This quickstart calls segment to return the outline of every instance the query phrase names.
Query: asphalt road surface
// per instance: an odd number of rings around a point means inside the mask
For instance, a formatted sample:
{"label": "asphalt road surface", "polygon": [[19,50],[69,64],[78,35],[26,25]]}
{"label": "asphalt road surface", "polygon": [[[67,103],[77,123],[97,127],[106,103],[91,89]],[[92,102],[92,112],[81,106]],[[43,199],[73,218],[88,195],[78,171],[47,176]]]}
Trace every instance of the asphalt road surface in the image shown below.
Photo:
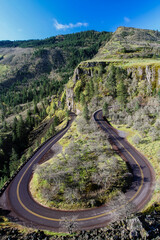
{"label": "asphalt road surface", "polygon": [[67,128],[51,139],[38,151],[20,171],[11,183],[5,193],[7,197],[7,208],[11,211],[10,215],[14,217],[13,222],[15,218],[18,223],[31,227],[41,229],[46,229],[56,231],[66,231],[76,229],[90,229],[104,226],[116,217],[117,214],[126,212],[125,211],[132,206],[135,211],[141,210],[150,199],[154,188],[154,171],[148,160],[124,139],[119,136],[114,128],[113,128],[103,119],[101,110],[99,110],[93,114],[94,119],[102,130],[106,132],[106,139],[108,137],[114,149],[118,150],[122,158],[129,163],[132,170],[133,177],[133,181],[130,187],[125,194],[125,202],[120,200],[114,206],[112,203],[99,207],[85,210],[73,211],[63,211],[55,209],[50,209],[41,205],[34,201],[29,191],[29,183],[32,176],[34,165],[40,162],[45,153],[67,132],[74,118],[74,115]]}

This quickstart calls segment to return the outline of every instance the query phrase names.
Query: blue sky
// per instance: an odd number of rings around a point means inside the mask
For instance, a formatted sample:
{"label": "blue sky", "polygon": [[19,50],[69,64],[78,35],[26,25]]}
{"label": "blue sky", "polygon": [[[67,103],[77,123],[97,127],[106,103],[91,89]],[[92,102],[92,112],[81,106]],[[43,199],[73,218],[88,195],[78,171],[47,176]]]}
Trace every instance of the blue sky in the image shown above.
{"label": "blue sky", "polygon": [[159,30],[160,32],[160,0],[123,0],[74,0],[0,0],[0,40],[14,40],[41,39],[61,34],[66,34],[75,32],[88,30],[107,31],[115,31],[118,26],[138,27],[139,28]]}

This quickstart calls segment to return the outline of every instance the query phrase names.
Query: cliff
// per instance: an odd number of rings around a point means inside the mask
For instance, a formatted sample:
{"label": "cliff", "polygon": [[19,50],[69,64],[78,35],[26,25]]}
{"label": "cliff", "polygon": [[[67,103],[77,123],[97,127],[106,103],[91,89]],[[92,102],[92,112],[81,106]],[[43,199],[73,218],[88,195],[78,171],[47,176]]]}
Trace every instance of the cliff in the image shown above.
{"label": "cliff", "polygon": [[75,70],[72,78],[71,78],[66,86],[66,102],[69,110],[76,111],[77,107],[76,106],[77,104],[75,100],[76,98],[76,90],[78,83],[80,86],[80,92],[86,96],[85,88],[87,84],[92,80],[99,90],[102,96],[108,96],[109,94],[105,83],[107,79],[109,68],[109,66],[113,65],[118,68],[126,70],[126,77],[124,81],[127,88],[128,98],[132,98],[135,96],[140,96],[144,97],[151,96],[159,91],[160,87],[160,61],[143,62],[133,61],[132,62],[128,61],[96,61],[92,61],[88,61],[80,63],[78,67]]}

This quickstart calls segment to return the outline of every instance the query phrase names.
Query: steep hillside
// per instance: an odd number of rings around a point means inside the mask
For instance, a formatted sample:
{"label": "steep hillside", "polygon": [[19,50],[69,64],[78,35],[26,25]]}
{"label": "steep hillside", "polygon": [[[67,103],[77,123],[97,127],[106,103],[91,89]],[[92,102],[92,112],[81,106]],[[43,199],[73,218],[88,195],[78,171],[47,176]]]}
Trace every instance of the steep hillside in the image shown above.
{"label": "steep hillside", "polygon": [[[66,85],[63,95],[67,97],[64,106],[78,114],[83,115],[84,119],[76,117],[80,124],[76,129],[74,125],[74,131],[65,138],[64,143],[63,156],[56,156],[56,160],[52,159],[40,167],[36,168],[32,184],[32,191],[34,196],[40,196],[37,200],[52,207],[68,208],[67,204],[69,203],[69,208],[84,206],[80,197],[83,194],[73,196],[72,190],[69,201],[69,187],[73,188],[72,181],[66,182],[62,181],[63,184],[66,184],[67,193],[62,191],[57,193],[57,188],[55,193],[50,194],[50,188],[53,183],[48,183],[48,192],[46,195],[46,183],[50,168],[52,168],[54,173],[59,175],[60,165],[53,165],[62,161],[64,174],[68,172],[68,164],[73,166],[76,160],[76,150],[74,150],[74,157],[71,165],[70,161],[73,155],[73,149],[78,149],[78,154],[81,153],[81,158],[80,162],[82,167],[83,145],[85,141],[82,137],[85,132],[77,130],[80,128],[86,128],[88,145],[87,149],[92,148],[92,143],[88,142],[92,133],[89,127],[93,112],[100,108],[103,108],[103,113],[113,124],[122,125],[129,129],[133,139],[133,144],[139,147],[144,154],[149,158],[156,169],[157,177],[159,180],[159,173],[160,169],[158,165],[158,146],[160,143],[160,130],[159,126],[160,122],[160,61],[152,59],[141,59],[137,62],[135,58],[133,59],[117,59],[99,60],[92,59],[88,61],[81,62],[75,70],[73,76]],[[70,154],[68,159],[65,147],[68,146],[68,140],[71,141],[71,148],[67,149],[67,154]],[[149,152],[152,147],[152,156],[145,151],[145,145]],[[90,158],[88,149],[88,154],[84,159],[88,162]],[[88,205],[84,207],[92,206],[87,201],[87,197],[85,194],[85,201]],[[83,171],[83,176],[87,181],[92,182],[85,175]],[[77,138],[80,142],[80,146],[75,145]],[[120,131],[121,136],[125,137],[126,133]],[[78,183],[82,181],[79,179],[74,192],[76,192]],[[91,156],[92,163],[94,161],[93,154]],[[44,168],[47,169],[47,165],[49,170],[43,172]],[[98,171],[92,169],[95,175]],[[61,205],[59,202],[59,196],[61,196]],[[96,149],[94,145],[94,153],[96,154]],[[79,199],[78,204],[74,199]],[[137,131],[135,137],[133,131]],[[76,171],[75,168],[70,174]],[[78,163],[76,163],[76,168],[78,168]],[[95,165],[98,164],[97,158]],[[62,171],[61,175],[64,180]],[[103,159],[107,159],[106,155]],[[100,140],[95,141],[100,143]],[[79,175],[76,172],[76,177]],[[67,198],[65,199],[66,194]]]}
{"label": "steep hillside", "polygon": [[[66,85],[63,95],[67,97],[64,106],[78,114],[77,120],[80,124],[77,129],[74,124],[72,133],[67,135],[62,142],[63,150],[62,154],[54,158],[42,165],[36,167],[34,176],[31,183],[33,196],[44,205],[62,208],[66,208],[75,202],[77,208],[84,206],[81,200],[80,196],[84,196],[85,190],[92,194],[92,188],[83,188],[81,183],[85,184],[84,179],[90,182],[87,166],[89,159],[90,161],[89,150],[90,148],[94,149],[94,154],[103,147],[99,147],[100,140],[92,141],[97,144],[93,146],[89,140],[90,136],[98,134],[98,130],[92,132],[94,128],[93,126],[89,129],[92,120],[93,112],[99,108],[103,108],[103,114],[111,123],[116,125],[119,130],[120,137],[125,137],[148,158],[155,169],[156,175],[156,183],[154,196],[149,204],[144,211],[150,214],[154,208],[155,217],[160,211],[159,187],[160,177],[159,155],[160,156],[159,148],[160,144],[160,60],[149,58],[127,58],[127,52],[120,59],[118,55],[106,60],[102,55],[101,59],[95,58],[88,61],[81,62],[75,70],[73,76]],[[83,143],[87,144],[83,137],[86,137],[88,142],[87,149],[87,156],[85,155],[85,163],[82,175],[80,170],[77,161],[77,151],[80,158],[80,165],[82,171],[83,161]],[[57,186],[55,179],[50,182],[48,180],[54,172],[57,180],[57,174],[59,177],[58,182],[60,191],[56,189],[50,191],[51,187]],[[93,204],[97,196],[89,201],[85,194],[85,199],[86,207],[97,206]],[[83,194],[76,191],[79,183],[83,189]],[[158,230],[159,223],[156,218],[154,222],[154,228]],[[91,167],[92,171],[98,180],[97,171]],[[69,181],[62,175],[68,173]],[[97,158],[94,166],[100,165]],[[144,223],[145,214],[142,214],[142,222]],[[106,192],[103,194],[109,200],[109,196]],[[106,162],[107,157],[103,155],[102,159]],[[71,175],[76,172],[76,180]],[[91,160],[94,164],[94,158],[91,154]],[[76,183],[76,188],[73,187],[72,183]],[[81,179],[77,177],[80,171]],[[80,146],[76,143],[80,140]],[[51,175],[48,174],[51,168]],[[151,234],[150,229],[147,234]],[[85,171],[87,168],[87,176]],[[78,178],[78,183],[75,182]],[[112,158],[108,155],[110,160]],[[63,179],[61,183],[61,176]],[[116,187],[119,185],[116,183]],[[78,131],[80,129],[83,131]]]}
{"label": "steep hillside", "polygon": [[52,78],[55,71],[62,72],[70,75],[78,63],[83,60],[92,58],[97,52],[103,41],[109,40],[112,33],[103,32],[101,33],[93,31],[88,31],[74,34],[64,35],[54,37],[43,40],[16,41],[13,42],[9,41],[0,41],[0,66],[6,66],[7,68],[0,77],[1,87],[9,86],[15,81],[19,80],[21,81],[25,78],[33,79],[38,76],[42,74],[49,74]]}
{"label": "steep hillside", "polygon": [[101,48],[96,56],[96,59],[104,59],[117,57],[119,58],[123,58],[144,57],[148,58],[153,57],[160,57],[160,32],[157,31],[140,29],[127,27],[119,27],[114,33],[111,39],[108,43],[106,43],[104,47]]}
{"label": "steep hillside", "polygon": [[66,92],[68,108],[72,109],[74,112],[78,108],[77,101],[79,102],[81,99],[81,95],[84,95],[85,101],[86,103],[90,102],[89,92],[94,84],[97,92],[99,88],[99,100],[111,96],[115,98],[118,97],[118,89],[119,83],[123,82],[125,88],[127,93],[125,97],[127,102],[137,96],[141,97],[142,101],[152,96],[159,95],[160,93],[160,61],[149,61],[149,63],[144,61],[140,62],[136,62],[136,60],[132,60],[132,62],[123,61],[96,61],[94,60],[83,62],[75,69],[74,74],[71,80],[67,84]]}
{"label": "steep hillside", "polygon": [[[37,139],[37,144],[33,144],[34,148],[56,132],[60,123],[64,124],[68,118],[68,109],[82,115],[84,120],[79,122],[81,128],[90,128],[88,123],[91,118],[94,111],[103,107],[103,114],[114,124],[121,130],[122,137],[127,136],[129,141],[142,152],[150,160],[156,171],[156,183],[154,195],[149,205],[146,209],[146,213],[150,213],[153,208],[156,213],[160,210],[160,190],[159,186],[160,182],[160,152],[159,148],[160,144],[160,61],[159,57],[160,51],[160,33],[157,31],[120,27],[114,34],[108,33],[86,32],[52,38],[40,41],[1,42],[0,54],[1,90],[1,113],[2,118],[0,126],[1,127],[0,148],[1,166],[2,186],[5,181],[24,160],[23,157],[30,156],[25,151],[29,145],[29,138],[33,137],[32,143]],[[73,141],[77,138],[86,144],[85,140],[92,131],[87,129],[86,135],[82,134],[81,139],[76,130]],[[65,169],[63,164],[63,166],[53,166],[53,169],[59,172],[61,168]],[[65,197],[70,197],[72,202],[72,192],[65,191]],[[43,175],[48,176],[46,171],[52,168],[42,168]],[[72,139],[68,135],[64,142],[64,146],[68,140],[72,143]],[[72,145],[70,149],[71,159],[74,161]],[[83,168],[81,178],[88,176]],[[78,154],[82,153],[79,145],[77,148]],[[93,161],[87,163],[89,167]],[[157,228],[156,221],[153,228]],[[33,153],[33,148],[30,148],[30,152]],[[51,193],[49,184],[48,193]],[[43,181],[42,189],[38,188],[39,191],[43,190]],[[102,43],[106,41],[105,47]],[[67,83],[65,90],[64,83]],[[74,72],[72,70],[77,66]],[[36,136],[39,134],[39,140]],[[96,139],[96,143],[100,141]],[[97,171],[91,167],[92,170]],[[75,203],[77,199],[75,196]]]}
{"label": "steep hillside", "polygon": [[121,130],[120,133],[123,137],[128,135],[128,140],[146,156],[151,162],[156,172],[156,191],[148,207],[147,211],[154,209],[159,211],[160,205],[159,192],[160,194],[159,184],[160,180],[159,176],[160,170],[159,163],[160,159],[159,155],[160,137],[160,61],[149,59],[146,62],[143,58],[140,62],[135,59],[127,60],[99,60],[91,59],[93,60],[83,62],[76,68],[73,76],[66,86],[66,103],[69,109],[77,113],[82,112],[86,119],[90,118],[95,110],[103,107],[103,112],[106,117]]}
{"label": "steep hillside", "polygon": [[[7,177],[11,176],[17,167],[31,154],[33,150],[50,136],[56,132],[57,126],[65,119],[64,100],[61,96],[64,86],[75,67],[81,61],[93,57],[97,52],[100,46],[106,41],[110,39],[111,33],[91,31],[58,36],[42,40],[16,41],[0,41],[0,127],[0,156],[1,160],[0,165],[0,185],[2,186]],[[51,109],[47,108],[51,101]]]}
{"label": "steep hillside", "polygon": [[91,58],[96,54],[100,46],[106,41],[110,39],[111,33],[103,32],[87,31],[89,32],[84,32],[54,37],[43,40],[17,41],[13,42],[9,41],[0,41],[0,101],[3,102],[3,108],[0,104],[1,111],[9,115],[10,109],[8,108],[17,106],[20,104],[25,104],[33,100],[37,102],[45,98],[61,92],[64,84],[68,81],[69,76],[71,76],[75,67],[83,60]]}

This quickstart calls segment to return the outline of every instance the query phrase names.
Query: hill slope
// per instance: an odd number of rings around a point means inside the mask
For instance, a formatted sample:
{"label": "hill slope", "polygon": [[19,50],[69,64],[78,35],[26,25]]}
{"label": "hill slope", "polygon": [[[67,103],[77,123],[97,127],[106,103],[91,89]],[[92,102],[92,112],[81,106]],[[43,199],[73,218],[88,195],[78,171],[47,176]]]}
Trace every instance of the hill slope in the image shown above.
{"label": "hill slope", "polygon": [[147,57],[147,58],[155,56],[160,56],[160,32],[157,31],[140,29],[127,27],[119,27],[114,33],[111,38],[109,42],[106,43],[104,47],[101,48],[96,56],[97,59],[105,59],[111,57],[127,58],[138,57]]}
{"label": "hill slope", "polygon": [[[15,41],[16,42],[6,41],[0,41],[0,126],[0,156],[1,160],[0,165],[1,170],[0,175],[0,186],[6,181],[6,176],[12,175],[14,171],[20,163],[20,158],[24,153],[23,162],[26,157],[26,150],[31,144],[33,148],[54,132],[54,128],[62,121],[65,115],[64,107],[60,100],[60,96],[66,83],[71,75],[76,65],[81,61],[93,57],[97,52],[103,41],[110,39],[111,33],[90,31],[73,34],[58,36],[43,40]],[[61,108],[56,123],[52,124],[55,110]],[[47,109],[49,102],[54,99],[56,102],[49,113]],[[31,148],[29,152],[33,152]],[[49,115],[48,119],[45,118]]]}
{"label": "hill slope", "polygon": [[[156,172],[156,190],[147,212],[153,209],[158,213],[160,206],[160,202],[159,197],[160,193],[159,184],[160,168],[159,164],[160,158],[160,154],[158,150],[160,145],[160,71],[159,48],[159,32],[154,31],[120,27],[113,35],[111,40],[104,45],[93,59],[96,45],[98,50],[96,32],[90,33],[85,37],[84,43],[78,40],[84,37],[85,33],[73,35],[72,41],[70,37],[59,36],[55,46],[55,39],[50,39],[51,43],[42,43],[40,48],[32,49],[33,45],[38,43],[37,41],[19,42],[16,46],[16,50],[13,48],[15,43],[8,42],[1,45],[9,44],[13,52],[18,50],[22,51],[22,56],[30,59],[33,63],[28,66],[29,71],[21,71],[21,68],[25,70],[21,64],[22,60],[17,60],[20,67],[15,73],[16,74],[15,81],[19,77],[20,87],[18,82],[10,88],[10,84],[3,85],[3,90],[7,89],[5,93],[3,91],[3,101],[2,108],[6,122],[11,111],[21,104],[18,102],[22,99],[36,102],[48,97],[53,96],[50,106],[47,100],[43,106],[37,108],[36,103],[28,112],[24,124],[20,116],[13,125],[8,126],[9,133],[6,134],[5,125],[3,120],[3,138],[0,138],[0,153],[3,160],[1,163],[2,176],[10,175],[12,172],[7,171],[8,167],[21,164],[19,160],[23,150],[19,151],[17,149],[18,143],[23,143],[21,133],[18,137],[25,123],[26,131],[34,130],[32,133],[36,138],[34,132],[41,121],[46,124],[44,117],[48,115],[56,121],[57,128],[57,116],[63,120],[67,108],[77,112],[82,112],[87,121],[92,115],[93,111],[103,107],[103,112],[111,121],[119,126],[122,124],[127,128],[121,128],[128,132],[128,135],[134,145],[142,151],[152,163]],[[17,63],[10,57],[5,56],[3,51],[8,51],[7,48],[1,48],[0,58],[2,62],[0,70],[4,75],[3,81],[10,78],[5,78],[5,73],[9,74],[8,69],[15,68]],[[74,66],[79,63],[82,59],[91,59],[79,64],[75,70],[73,76],[67,84],[66,88],[62,94],[63,89],[62,82],[56,80],[64,79],[64,83],[68,81],[68,76],[71,76]],[[160,226],[151,218],[152,225],[146,234],[157,236],[160,234],[156,230]],[[52,59],[56,49],[62,54],[64,61],[60,64],[59,58]],[[24,77],[28,72],[34,73],[34,76],[28,77],[26,81]],[[47,71],[46,64],[49,60],[51,71]],[[54,124],[53,126],[49,134],[55,133]],[[48,133],[44,133],[44,139],[48,138]],[[88,125],[82,123],[83,128]],[[111,235],[115,235],[115,228]],[[26,88],[22,95],[21,90]],[[20,154],[17,157],[15,150]],[[110,32],[107,39],[111,38]],[[126,232],[122,230],[120,235]],[[44,78],[39,81],[40,76]],[[2,184],[6,179],[2,179]],[[42,109],[44,112],[41,117]],[[44,65],[44,71],[41,71]],[[148,216],[146,221],[148,225]],[[11,60],[12,64],[8,65]],[[35,80],[36,84],[32,84]],[[23,51],[26,51],[25,56]]]}
{"label": "hill slope", "polygon": [[0,77],[0,81],[5,84],[1,84],[3,87],[7,85],[8,86],[18,79],[18,80],[22,81],[28,71],[31,74],[26,76],[29,78],[34,78],[42,74],[48,74],[53,75],[54,71],[62,72],[70,75],[78,63],[83,60],[92,58],[97,52],[103,41],[109,40],[112,33],[102,32],[88,31],[74,34],[63,35],[49,38],[44,40],[15,41],[0,41],[0,66],[7,66],[7,68]]}

